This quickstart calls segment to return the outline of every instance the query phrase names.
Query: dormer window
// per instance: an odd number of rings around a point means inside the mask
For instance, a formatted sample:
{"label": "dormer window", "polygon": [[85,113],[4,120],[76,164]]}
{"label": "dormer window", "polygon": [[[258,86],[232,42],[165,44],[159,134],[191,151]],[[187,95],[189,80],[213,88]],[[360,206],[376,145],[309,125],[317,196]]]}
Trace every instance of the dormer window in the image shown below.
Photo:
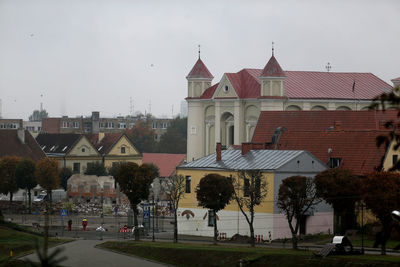
{"label": "dormer window", "polygon": [[329,158],[328,166],[331,168],[336,168],[340,166],[341,162],[342,159],[340,158],[336,158],[330,157],[332,158]]}

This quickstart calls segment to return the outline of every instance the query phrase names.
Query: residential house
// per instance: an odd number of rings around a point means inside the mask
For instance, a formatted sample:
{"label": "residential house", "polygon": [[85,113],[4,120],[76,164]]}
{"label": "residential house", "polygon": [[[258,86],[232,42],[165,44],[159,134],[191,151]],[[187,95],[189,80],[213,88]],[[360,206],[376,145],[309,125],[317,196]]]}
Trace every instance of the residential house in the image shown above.
{"label": "residential house", "polygon": [[4,156],[16,156],[22,158],[27,158],[32,160],[37,161],[46,156],[39,145],[29,132],[29,131],[21,129],[16,130],[0,130],[0,158]]}
{"label": "residential house", "polygon": [[[295,175],[313,177],[328,167],[309,152],[302,150],[268,150],[249,144],[242,146],[242,150],[220,150],[217,144],[217,153],[209,155],[177,167],[177,173],[184,176],[186,180],[186,192],[179,205],[178,230],[180,234],[186,234],[204,236],[213,236],[213,224],[209,211],[197,205],[196,194],[196,188],[201,178],[210,173],[216,173],[228,177],[236,178],[239,171],[254,170],[261,170],[267,182],[268,191],[266,199],[260,205],[255,207],[255,219],[254,226],[256,235],[261,235],[266,238],[270,231],[273,239],[291,236],[289,227],[285,217],[276,206],[276,199],[280,185],[283,179]],[[219,233],[225,233],[228,239],[235,234],[250,235],[249,226],[234,200],[217,214]],[[310,234],[323,232],[327,233],[333,231],[333,216],[332,207],[322,202],[301,223],[301,234]]]}
{"label": "residential house", "polygon": [[13,129],[18,129],[23,127],[23,120],[21,119],[6,119],[0,118],[0,130]]}
{"label": "residential house", "polygon": [[68,167],[75,173],[84,173],[86,170],[88,165],[94,162],[101,162],[102,159],[100,154],[96,148],[85,135],[79,134],[54,134],[40,133],[36,139],[39,144],[48,157],[56,159],[59,163],[59,167]]}

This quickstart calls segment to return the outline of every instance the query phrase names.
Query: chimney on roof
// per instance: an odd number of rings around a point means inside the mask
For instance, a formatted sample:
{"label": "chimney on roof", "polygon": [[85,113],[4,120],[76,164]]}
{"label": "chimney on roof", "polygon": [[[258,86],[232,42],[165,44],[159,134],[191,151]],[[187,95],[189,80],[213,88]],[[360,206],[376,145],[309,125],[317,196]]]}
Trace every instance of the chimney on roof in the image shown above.
{"label": "chimney on roof", "polygon": [[252,151],[253,145],[252,143],[242,143],[241,149],[241,153],[242,155],[246,155],[251,149]]}
{"label": "chimney on roof", "polygon": [[341,129],[342,123],[341,121],[334,121],[334,129],[337,130],[341,130],[342,128]]}
{"label": "chimney on roof", "polygon": [[217,163],[219,160],[220,162],[222,158],[221,154],[222,146],[220,142],[216,144],[216,159]]}
{"label": "chimney on roof", "polygon": [[25,130],[23,128],[19,128],[17,131],[17,133],[18,137],[22,144],[25,144]]}

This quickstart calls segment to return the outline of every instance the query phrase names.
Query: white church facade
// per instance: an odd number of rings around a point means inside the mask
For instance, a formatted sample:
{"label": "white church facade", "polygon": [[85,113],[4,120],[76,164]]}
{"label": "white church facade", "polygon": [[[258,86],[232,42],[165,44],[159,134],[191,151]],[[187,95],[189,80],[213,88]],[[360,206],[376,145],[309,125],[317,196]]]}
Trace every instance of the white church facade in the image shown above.
{"label": "white church facade", "polygon": [[388,84],[371,73],[350,73],[303,71],[283,71],[273,54],[264,69],[243,69],[236,73],[225,73],[219,82],[212,85],[213,76],[199,57],[194,66],[187,76],[188,86],[188,95],[186,99],[188,103],[187,161],[191,161],[215,152],[215,143],[220,142],[227,147],[234,145],[239,145],[244,142],[250,142],[259,116],[260,111],[313,110],[366,110],[373,98],[382,93],[392,90],[392,86]]}

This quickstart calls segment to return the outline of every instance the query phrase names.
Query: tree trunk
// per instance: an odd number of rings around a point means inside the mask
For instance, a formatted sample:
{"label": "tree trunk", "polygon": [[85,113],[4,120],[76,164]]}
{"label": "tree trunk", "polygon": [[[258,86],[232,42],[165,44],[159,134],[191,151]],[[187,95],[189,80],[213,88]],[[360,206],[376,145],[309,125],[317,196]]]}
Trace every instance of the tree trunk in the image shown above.
{"label": "tree trunk", "polygon": [[133,207],[134,219],[134,229],[135,229],[134,231],[135,241],[139,241],[139,237],[138,220],[138,211],[136,207],[137,206]]}
{"label": "tree trunk", "polygon": [[213,220],[214,226],[214,236],[213,241],[214,245],[217,245],[218,232],[217,227],[217,218],[216,220],[217,215],[215,210],[213,210],[214,216]]}
{"label": "tree trunk", "polygon": [[253,222],[251,222],[250,225],[250,241],[251,247],[255,247],[254,231]]}
{"label": "tree trunk", "polygon": [[298,249],[298,245],[297,234],[292,232],[292,247],[295,251],[296,250]]}
{"label": "tree trunk", "polygon": [[178,234],[177,219],[177,211],[178,210],[174,209],[174,243],[177,243],[178,241]]}
{"label": "tree trunk", "polygon": [[48,214],[53,214],[52,199],[52,190],[48,190],[49,199],[50,203],[50,208],[49,212],[51,212]]}
{"label": "tree trunk", "polygon": [[13,194],[14,193],[10,192],[10,197],[9,208],[9,212],[12,213],[12,204]]}
{"label": "tree trunk", "polygon": [[31,189],[28,189],[28,206],[29,214],[32,214],[31,205]]}

